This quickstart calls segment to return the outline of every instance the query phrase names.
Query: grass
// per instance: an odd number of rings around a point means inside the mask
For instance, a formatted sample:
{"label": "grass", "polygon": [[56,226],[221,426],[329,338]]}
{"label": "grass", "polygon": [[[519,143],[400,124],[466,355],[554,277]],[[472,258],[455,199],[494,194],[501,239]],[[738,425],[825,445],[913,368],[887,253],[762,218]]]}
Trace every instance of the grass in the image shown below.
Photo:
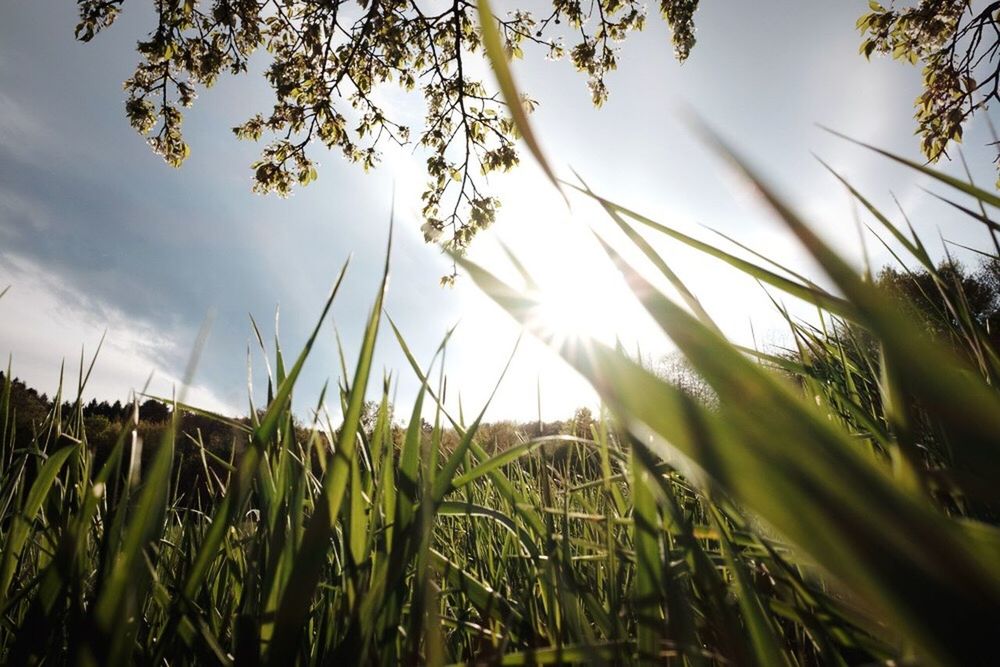
{"label": "grass", "polygon": [[[657,374],[620,350],[595,343],[558,350],[593,385],[607,407],[584,432],[530,437],[497,452],[483,436],[487,402],[470,422],[445,408],[444,338],[433,360],[421,367],[394,322],[382,323],[389,255],[351,372],[317,398],[312,429],[297,428],[290,408],[295,383],[338,292],[343,269],[305,346],[289,365],[276,342],[269,362],[268,402],[244,423],[215,416],[238,434],[227,454],[200,449],[207,494],[187,494],[177,475],[178,414],[195,409],[178,400],[161,442],[141,442],[137,416],[122,428],[110,451],[96,452],[88,441],[81,398],[90,372],[83,364],[67,410],[61,386],[49,413],[34,423],[28,447],[16,431],[10,368],[0,393],[0,656],[6,664],[551,664],[580,663],[712,665],[980,664],[995,660],[994,635],[1000,608],[1000,395],[1000,356],[957,282],[945,278],[915,233],[905,234],[839,174],[903,265],[931,274],[934,290],[925,296],[948,335],[936,337],[819,238],[746,162],[707,132],[705,139],[747,179],[826,273],[836,291],[828,291],[758,253],[752,262],[600,196],[583,183],[562,185],[599,203],[648,265],[634,266],[604,236],[596,237],[639,301],[710,389],[710,401]],[[808,323],[784,314],[794,346],[782,353],[747,349],[726,339],[690,289],[647,239],[662,234],[740,271],[776,293],[814,305],[818,316]],[[403,429],[394,425],[389,378],[383,378],[373,420],[362,420],[377,336],[393,336],[421,385]],[[531,291],[504,283],[479,266],[457,258],[472,279],[535,336]],[[974,203],[953,206],[994,235],[997,196],[919,165],[909,165]],[[492,26],[482,28],[507,99],[517,96]],[[545,159],[524,117],[517,120],[537,159]],[[661,274],[677,292],[673,298],[656,289],[647,276]],[[336,425],[322,406],[339,400],[344,418]]]}
{"label": "grass", "polygon": [[[469,423],[444,408],[443,342],[431,364],[421,368],[395,325],[382,323],[382,280],[350,378],[330,392],[343,408],[344,420],[335,426],[319,403],[311,429],[296,429],[290,407],[295,382],[338,291],[343,269],[302,352],[289,365],[275,344],[267,405],[244,424],[222,419],[239,433],[230,455],[202,461],[212,494],[184,495],[175,473],[176,428],[168,428],[161,443],[141,443],[136,421],[123,427],[111,452],[96,453],[88,444],[80,399],[64,412],[62,388],[25,447],[16,448],[9,368],[0,399],[0,657],[5,663],[164,664],[488,663],[861,664],[880,662],[964,665],[989,659],[1000,600],[1000,532],[997,528],[1000,404],[996,389],[1000,360],[981,323],[972,317],[960,286],[941,277],[919,238],[905,235],[845,181],[910,263],[934,276],[938,293],[929,295],[949,328],[948,340],[934,339],[819,239],[739,158],[717,143],[826,271],[839,293],[830,293],[779,266],[756,265],[595,194],[586,186],[572,186],[598,203],[650,263],[644,270],[631,265],[601,236],[600,241],[638,299],[712,390],[714,401],[701,400],[615,349],[596,344],[560,348],[567,361],[591,381],[608,407],[585,433],[530,438],[493,454],[478,434],[487,406]],[[665,234],[819,310],[813,323],[786,316],[794,348],[780,354],[745,349],[727,341],[690,290],[645,238]],[[405,429],[393,426],[386,378],[373,423],[361,424],[376,337],[393,336],[422,384]],[[531,298],[461,258],[471,278],[531,331]],[[986,211],[994,202],[969,185],[940,179],[982,205],[969,219],[995,231]],[[678,302],[652,287],[644,271],[660,271],[677,290]],[[82,397],[89,372],[82,363],[74,394]],[[429,432],[421,426],[426,406],[436,415]]]}

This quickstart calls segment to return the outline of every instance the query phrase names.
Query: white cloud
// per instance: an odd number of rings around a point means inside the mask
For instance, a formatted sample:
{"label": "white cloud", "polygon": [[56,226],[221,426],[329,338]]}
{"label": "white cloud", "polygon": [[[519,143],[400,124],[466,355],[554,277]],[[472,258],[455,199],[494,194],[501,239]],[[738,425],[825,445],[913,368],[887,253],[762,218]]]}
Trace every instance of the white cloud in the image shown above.
{"label": "white cloud", "polygon": [[[64,394],[74,398],[80,363],[81,345],[87,365],[106,330],[106,336],[83,397],[124,401],[132,390],[141,391],[152,373],[149,393],[169,397],[180,384],[187,353],[182,343],[193,340],[192,332],[175,329],[165,330],[128,317],[111,304],[96,302],[70,282],[53,274],[34,262],[8,253],[0,255],[0,290],[10,284],[10,290],[0,301],[0,352],[12,359],[12,374],[50,395],[58,388],[60,364],[65,361]],[[209,388],[196,382],[186,390],[185,401],[207,409],[229,414],[239,412],[232,405],[222,400]]]}

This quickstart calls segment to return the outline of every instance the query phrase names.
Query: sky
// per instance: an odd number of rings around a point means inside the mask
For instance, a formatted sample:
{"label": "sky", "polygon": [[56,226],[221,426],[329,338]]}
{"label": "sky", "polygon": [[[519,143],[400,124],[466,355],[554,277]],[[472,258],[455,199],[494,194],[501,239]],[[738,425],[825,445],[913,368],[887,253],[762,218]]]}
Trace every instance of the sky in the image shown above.
{"label": "sky", "polygon": [[[89,356],[106,336],[85,396],[122,401],[151,378],[150,392],[167,397],[179,385],[202,324],[212,324],[185,400],[232,416],[247,411],[249,349],[256,404],[264,400],[264,364],[251,332],[252,314],[270,346],[277,327],[285,355],[295,354],[308,336],[342,263],[352,260],[332,318],[351,366],[378,286],[392,210],[396,211],[387,309],[420,362],[427,364],[444,334],[457,323],[446,356],[450,406],[477,413],[492,390],[518,337],[518,326],[464,277],[451,290],[437,285],[451,263],[418,232],[424,154],[388,149],[382,166],[369,174],[332,153],[317,152],[320,180],[285,200],[252,194],[249,167],[261,146],[236,140],[229,128],[271,105],[270,91],[259,77],[225,77],[184,114],[191,156],[180,170],[167,167],[126,123],[121,84],[137,62],[133,44],[151,27],[149,4],[130,1],[116,25],[86,45],[73,41],[73,3],[11,2],[0,7],[0,288],[11,287],[0,303],[0,356],[12,358],[13,373],[43,391],[55,391],[62,362],[74,387],[82,352]],[[696,16],[698,44],[683,66],[674,61],[667,27],[654,16],[622,46],[618,70],[608,77],[611,99],[600,109],[591,108],[585,79],[566,61],[551,62],[532,50],[514,66],[520,87],[540,103],[531,119],[551,162],[562,176],[574,169],[602,195],[706,240],[719,230],[775,259],[823,279],[799,247],[691,132],[683,111],[692,111],[720,133],[789,198],[810,223],[860,267],[865,246],[875,267],[891,259],[876,239],[861,241],[847,194],[815,159],[818,154],[888,210],[893,192],[924,238],[983,246],[983,232],[922,192],[928,180],[821,130],[820,124],[913,159],[919,159],[911,106],[920,89],[918,69],[889,60],[861,58],[854,24],[867,2],[767,0],[738,3],[704,0]],[[587,230],[608,225],[598,208],[576,197],[569,209],[527,156],[521,168],[490,180],[503,205],[495,225],[476,240],[468,256],[505,277],[514,276],[499,244],[504,242],[552,293],[551,324],[638,349],[653,360],[673,349],[634,304]],[[780,324],[766,294],[754,283],[666,241],[654,240],[733,340],[767,346],[783,342]],[[578,406],[597,406],[594,392],[543,344],[527,336],[522,342],[487,415],[500,419],[565,418]],[[324,383],[340,376],[334,326],[326,326],[296,391],[296,410],[305,415]],[[380,336],[375,368],[393,374],[397,410],[408,411],[418,384],[387,327]],[[965,151],[977,181],[986,186],[995,179],[985,123],[981,117],[966,130]],[[959,164],[942,164],[942,169],[959,174]]]}

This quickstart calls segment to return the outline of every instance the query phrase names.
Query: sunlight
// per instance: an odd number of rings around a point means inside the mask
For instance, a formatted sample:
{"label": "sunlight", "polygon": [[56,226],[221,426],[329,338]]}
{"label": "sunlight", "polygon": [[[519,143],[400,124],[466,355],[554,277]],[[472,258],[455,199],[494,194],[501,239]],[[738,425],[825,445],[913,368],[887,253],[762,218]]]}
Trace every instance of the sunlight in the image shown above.
{"label": "sunlight", "polygon": [[614,300],[611,280],[596,280],[589,274],[571,266],[567,271],[552,271],[546,280],[540,281],[539,289],[532,295],[537,302],[535,318],[540,332],[558,346],[594,339],[604,340],[615,335],[614,322],[619,319],[610,315],[608,309]]}
{"label": "sunlight", "polygon": [[[570,211],[556,189],[551,186],[536,166],[527,165],[519,172],[507,175],[496,184],[505,204],[501,214],[507,226],[501,244],[482,243],[471,250],[470,257],[482,266],[496,270],[503,266],[509,284],[529,289],[527,295],[534,303],[531,327],[539,336],[557,347],[586,344],[595,340],[610,346],[619,341],[631,350],[643,339],[652,348],[660,337],[641,307],[636,304],[622,278],[593,236],[591,229],[593,211],[581,207]],[[522,264],[534,283],[533,290],[517,275],[503,246]]]}
{"label": "sunlight", "polygon": [[123,0],[77,0],[77,17],[38,1],[0,5],[0,642],[0,664],[385,664],[970,665],[998,663],[995,625],[1000,603],[1000,244],[997,136],[986,103],[1000,100],[1000,1],[779,2],[661,1],[657,34],[631,38],[647,21],[641,2],[366,2],[172,0],[119,16]]}

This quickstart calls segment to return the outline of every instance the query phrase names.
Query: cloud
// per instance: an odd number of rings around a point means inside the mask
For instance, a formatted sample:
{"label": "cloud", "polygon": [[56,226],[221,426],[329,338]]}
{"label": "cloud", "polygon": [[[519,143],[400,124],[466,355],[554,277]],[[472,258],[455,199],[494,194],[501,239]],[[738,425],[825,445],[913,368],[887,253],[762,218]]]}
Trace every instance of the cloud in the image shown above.
{"label": "cloud", "polygon": [[12,189],[0,186],[0,236],[5,237],[11,241],[18,240],[27,232],[34,234],[43,233],[52,226],[52,219],[45,208],[30,200]]}
{"label": "cloud", "polygon": [[[0,302],[2,320],[15,325],[0,327],[0,352],[6,352],[12,360],[12,373],[42,391],[52,394],[58,388],[60,364],[64,363],[65,396],[74,397],[82,349],[86,366],[104,334],[105,338],[84,394],[84,399],[126,399],[130,390],[141,391],[152,373],[149,393],[169,397],[181,384],[180,377],[188,352],[178,341],[194,340],[192,332],[179,329],[168,329],[128,317],[113,305],[96,300],[35,262],[9,253],[0,254],[0,285],[12,287]],[[238,410],[196,381],[186,392],[186,401],[225,414],[236,414]]]}
{"label": "cloud", "polygon": [[5,148],[19,158],[29,160],[35,157],[31,147],[45,140],[46,135],[43,126],[39,121],[37,116],[31,113],[8,94],[0,92],[0,116],[3,120],[0,124],[0,146]]}

